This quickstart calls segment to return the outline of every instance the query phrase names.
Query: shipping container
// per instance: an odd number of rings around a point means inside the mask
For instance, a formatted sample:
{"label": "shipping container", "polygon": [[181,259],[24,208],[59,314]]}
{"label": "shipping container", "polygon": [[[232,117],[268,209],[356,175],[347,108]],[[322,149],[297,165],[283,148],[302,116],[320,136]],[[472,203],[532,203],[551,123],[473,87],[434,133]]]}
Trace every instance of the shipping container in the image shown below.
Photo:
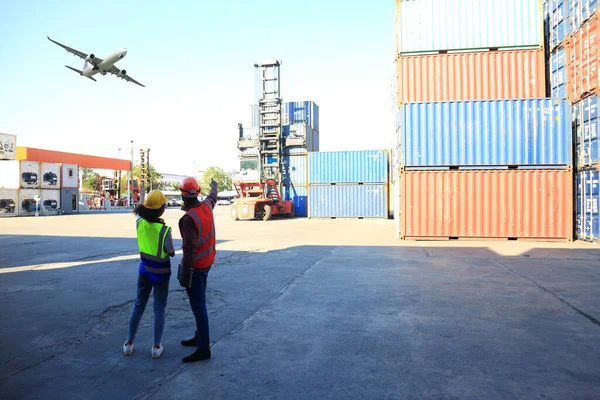
{"label": "shipping container", "polygon": [[400,156],[401,165],[409,167],[473,166],[532,166],[551,165],[572,166],[572,134],[570,118],[570,103],[565,99],[546,99],[535,99],[446,102],[410,103],[400,107],[401,118],[399,136],[402,150]]}
{"label": "shipping container", "polygon": [[21,165],[19,161],[13,160],[0,160],[0,189],[4,188],[7,189],[18,189],[20,186],[20,171]]}
{"label": "shipping container", "polygon": [[501,99],[536,98],[545,96],[545,66],[544,51],[540,49],[532,50],[445,54],[402,56],[397,58],[397,93],[398,105],[411,102]]}
{"label": "shipping container", "polygon": [[71,214],[79,212],[79,193],[78,189],[74,188],[63,188],[59,191],[61,192],[60,198],[61,210],[66,214]]}
{"label": "shipping container", "polygon": [[405,0],[400,2],[396,27],[396,31],[399,54],[465,50],[529,48],[540,48],[543,44],[543,34],[542,7],[539,0],[477,0],[429,0],[409,1]]}
{"label": "shipping container", "polygon": [[558,47],[550,56],[550,83],[551,97],[567,98],[567,73],[565,49],[562,47]]}
{"label": "shipping container", "polygon": [[0,189],[0,217],[17,216],[19,208],[18,205],[19,201],[18,190],[16,189]]}
{"label": "shipping container", "polygon": [[561,44],[561,43],[570,32],[569,17],[568,13],[569,11],[569,2],[572,0],[548,0],[549,4],[549,22],[548,31],[549,35],[548,39],[549,46],[549,50],[552,50]]}
{"label": "shipping container", "polygon": [[285,125],[282,127],[283,135],[286,140],[285,144],[293,143],[295,147],[300,147],[306,149],[306,152],[314,152],[319,151],[319,132],[311,127],[305,122],[297,123],[289,125]]}
{"label": "shipping container", "polygon": [[576,213],[577,211],[576,228],[576,234],[579,239],[598,242],[600,239],[600,178],[598,170],[586,170],[578,171],[576,180],[577,184]]}
{"label": "shipping container", "polygon": [[395,181],[393,187],[393,192],[392,196],[393,200],[393,217],[395,224],[395,237],[398,238],[400,237],[400,195],[401,197],[400,190],[400,176],[396,173]]}
{"label": "shipping container", "polygon": [[79,188],[79,183],[78,179],[79,175],[79,169],[78,165],[72,164],[61,164],[61,174],[60,172],[61,179],[61,188]]}
{"label": "shipping container", "polygon": [[36,196],[40,196],[40,189],[19,189],[19,201],[17,205],[19,208],[18,212],[19,216],[28,216],[35,215],[36,209],[40,212],[41,208],[40,205],[37,203]]}
{"label": "shipping container", "polygon": [[35,189],[40,188],[41,180],[39,175],[40,167],[38,162],[26,161],[20,161],[20,187],[24,189]]}
{"label": "shipping container", "polygon": [[282,125],[306,122],[310,127],[319,132],[319,106],[312,101],[299,101],[297,102],[287,102],[283,103],[282,116]]}
{"label": "shipping container", "polygon": [[40,202],[42,213],[45,215],[55,215],[59,213],[61,206],[61,190],[58,188],[54,189],[43,189],[41,192],[41,198]]}
{"label": "shipping container", "polygon": [[598,0],[561,0],[569,3],[568,17],[569,27],[569,33],[575,32],[580,29],[585,21],[592,17],[597,9],[598,5]]}
{"label": "shipping container", "polygon": [[454,238],[477,239],[503,238],[508,239],[561,240],[569,241],[573,239],[573,174],[571,169],[557,170],[535,170],[426,171],[405,171],[401,175],[400,221],[402,236],[407,239],[450,239]]}
{"label": "shipping container", "polygon": [[574,104],[572,111],[572,124],[575,130],[575,135],[577,164],[577,168],[584,168],[597,165],[599,161],[600,147],[600,141],[598,113],[598,96],[594,94]]}
{"label": "shipping container", "polygon": [[598,89],[598,70],[600,63],[600,43],[598,39],[600,26],[598,15],[594,15],[581,29],[571,35],[565,45],[567,49],[567,78],[568,82],[567,86],[568,96],[571,102],[577,102],[587,94],[594,92]]}
{"label": "shipping container", "polygon": [[283,185],[304,186],[308,185],[308,159],[306,155],[290,155],[282,157],[282,178]]}
{"label": "shipping container", "polygon": [[331,184],[329,185],[309,185],[309,218],[388,218],[388,184]]}
{"label": "shipping container", "polygon": [[296,217],[306,217],[308,214],[308,186],[303,186],[294,185],[292,186],[283,186],[283,200],[292,200],[294,205],[294,213]]}
{"label": "shipping container", "polygon": [[17,145],[16,140],[16,136],[14,135],[4,133],[0,133],[0,160],[15,160],[16,156],[16,149]]}
{"label": "shipping container", "polygon": [[60,178],[61,169],[60,164],[44,163],[40,163],[40,167],[41,185],[42,189],[60,189],[61,177]]}
{"label": "shipping container", "polygon": [[309,184],[350,183],[377,183],[388,184],[388,154],[386,150],[366,150],[364,151],[315,152],[309,154]]}

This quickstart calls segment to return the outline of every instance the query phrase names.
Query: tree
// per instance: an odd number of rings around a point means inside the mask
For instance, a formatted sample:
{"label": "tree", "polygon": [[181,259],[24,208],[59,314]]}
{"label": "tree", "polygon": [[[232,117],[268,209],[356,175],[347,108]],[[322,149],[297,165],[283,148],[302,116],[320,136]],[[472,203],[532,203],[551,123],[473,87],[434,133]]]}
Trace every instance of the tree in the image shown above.
{"label": "tree", "polygon": [[[149,167],[149,172],[151,184],[152,189],[164,190],[165,186],[161,180],[162,179],[162,175],[156,171],[154,167],[151,164]],[[133,167],[133,180],[137,180],[140,186],[140,178],[141,166],[137,165]],[[129,190],[127,182],[128,176],[126,172],[121,179],[121,191],[125,192]]]}
{"label": "tree", "polygon": [[82,185],[83,189],[93,191],[97,190],[96,189],[96,185],[99,174],[94,171],[93,169],[89,168],[82,168]]}
{"label": "tree", "polygon": [[199,181],[200,185],[202,194],[207,195],[210,191],[210,184],[212,178],[217,182],[219,191],[231,190],[232,186],[232,180],[230,176],[225,173],[223,169],[215,166],[210,166],[205,172],[200,182]]}
{"label": "tree", "polygon": [[176,182],[172,182],[172,190],[175,191],[179,191],[179,189],[180,183]]}

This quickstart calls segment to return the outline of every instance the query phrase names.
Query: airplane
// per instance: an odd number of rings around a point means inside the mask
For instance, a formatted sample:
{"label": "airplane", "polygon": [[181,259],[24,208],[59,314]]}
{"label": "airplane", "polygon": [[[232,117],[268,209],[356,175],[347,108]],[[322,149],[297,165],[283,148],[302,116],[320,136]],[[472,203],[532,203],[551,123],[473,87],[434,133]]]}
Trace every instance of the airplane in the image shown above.
{"label": "airplane", "polygon": [[126,70],[121,70],[114,65],[115,63],[124,58],[127,54],[127,49],[121,49],[108,55],[104,60],[95,56],[94,54],[87,54],[71,48],[51,39],[48,35],[47,39],[71,53],[81,58],[85,61],[83,70],[79,70],[69,66],[64,65],[71,70],[76,72],[83,76],[95,81],[97,80],[92,77],[99,73],[102,75],[109,73],[125,80],[136,84],[140,86],[145,87],[144,85],[138,82],[126,74]]}

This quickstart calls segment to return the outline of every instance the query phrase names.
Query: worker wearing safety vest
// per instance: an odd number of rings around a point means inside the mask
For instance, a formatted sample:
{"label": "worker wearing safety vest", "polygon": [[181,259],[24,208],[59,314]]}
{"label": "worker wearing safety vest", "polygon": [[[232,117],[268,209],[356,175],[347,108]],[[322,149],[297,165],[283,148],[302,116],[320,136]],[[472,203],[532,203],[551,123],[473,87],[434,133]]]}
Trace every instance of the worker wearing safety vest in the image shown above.
{"label": "worker wearing safety vest", "polygon": [[124,355],[132,355],[135,336],[151,292],[154,291],[154,344],[151,349],[152,358],[159,358],[163,351],[161,342],[165,321],[165,310],[168,296],[171,271],[170,259],[175,253],[171,230],[160,217],[164,213],[167,200],[161,191],[156,190],[149,193],[145,200],[143,205],[138,205],[133,212],[138,216],[136,222],[137,238],[140,255],[140,262],[138,272],[137,295],[130,319],[127,340],[123,346]]}
{"label": "worker wearing safety vest", "polygon": [[181,360],[185,363],[195,362],[211,358],[208,317],[206,302],[206,287],[208,273],[214,261],[216,253],[215,247],[216,243],[213,210],[217,200],[217,184],[212,179],[210,195],[203,201],[199,201],[200,188],[196,179],[188,176],[179,186],[184,204],[183,208],[186,213],[179,221],[179,227],[183,242],[183,256],[178,273],[178,278],[181,286],[186,288],[190,303],[196,322],[196,333],[192,339],[180,341],[183,346],[197,346],[197,350]]}

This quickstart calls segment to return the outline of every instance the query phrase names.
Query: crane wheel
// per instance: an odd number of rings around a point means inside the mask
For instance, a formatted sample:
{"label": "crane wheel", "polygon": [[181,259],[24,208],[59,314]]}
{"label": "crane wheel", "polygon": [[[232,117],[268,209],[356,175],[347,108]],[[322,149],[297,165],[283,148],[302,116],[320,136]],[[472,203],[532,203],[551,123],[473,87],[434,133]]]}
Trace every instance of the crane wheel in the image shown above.
{"label": "crane wheel", "polygon": [[239,219],[237,208],[235,206],[231,206],[230,211],[230,215],[232,220],[234,221],[238,221]]}
{"label": "crane wheel", "polygon": [[288,213],[288,218],[294,218],[295,216],[295,209],[293,203],[291,206],[291,210],[289,214]]}
{"label": "crane wheel", "polygon": [[263,207],[263,215],[262,217],[263,221],[266,221],[270,219],[272,215],[272,210],[270,206],[271,205],[266,205],[264,206]]}

